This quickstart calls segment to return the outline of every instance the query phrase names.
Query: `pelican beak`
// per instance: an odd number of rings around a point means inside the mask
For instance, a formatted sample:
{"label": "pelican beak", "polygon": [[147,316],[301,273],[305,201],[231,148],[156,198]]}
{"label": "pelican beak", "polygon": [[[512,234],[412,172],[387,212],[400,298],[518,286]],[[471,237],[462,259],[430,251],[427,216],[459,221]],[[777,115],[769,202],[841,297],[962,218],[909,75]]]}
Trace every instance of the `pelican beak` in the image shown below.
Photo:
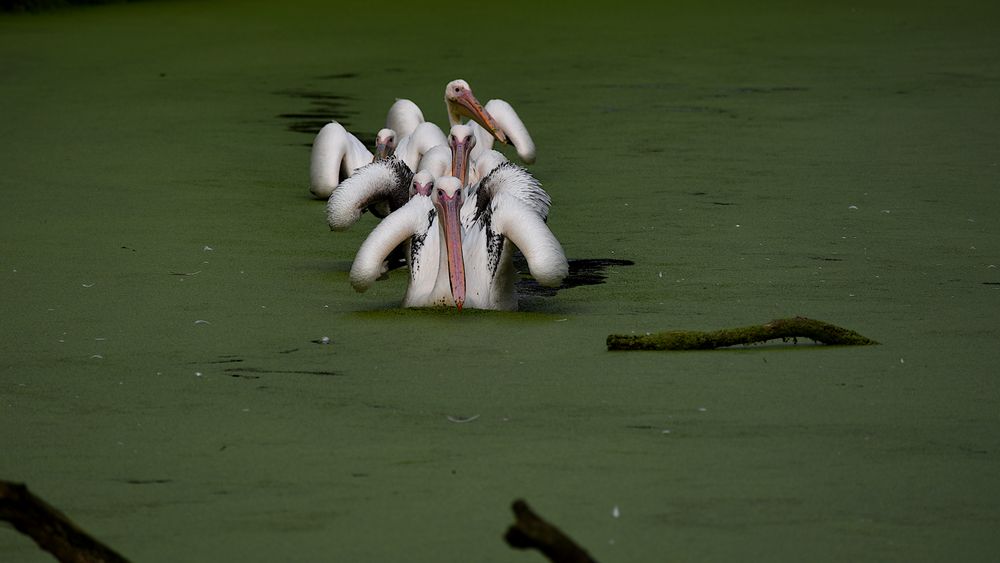
{"label": "pelican beak", "polygon": [[462,203],[461,189],[451,197],[441,196],[438,202],[438,206],[444,231],[447,254],[450,282],[454,301],[458,309],[462,309],[465,299],[465,278],[460,217],[460,211]]}
{"label": "pelican beak", "polygon": [[507,144],[508,142],[506,136],[493,117],[488,113],[474,96],[471,91],[467,90],[453,100],[455,112],[474,121],[487,130],[495,138],[502,143]]}
{"label": "pelican beak", "polygon": [[377,161],[385,160],[386,159],[393,155],[395,147],[392,144],[384,142],[377,142],[374,160]]}
{"label": "pelican beak", "polygon": [[451,175],[459,179],[463,187],[467,186],[468,171],[471,152],[475,141],[465,141],[457,140],[453,143],[452,150],[452,160]]}

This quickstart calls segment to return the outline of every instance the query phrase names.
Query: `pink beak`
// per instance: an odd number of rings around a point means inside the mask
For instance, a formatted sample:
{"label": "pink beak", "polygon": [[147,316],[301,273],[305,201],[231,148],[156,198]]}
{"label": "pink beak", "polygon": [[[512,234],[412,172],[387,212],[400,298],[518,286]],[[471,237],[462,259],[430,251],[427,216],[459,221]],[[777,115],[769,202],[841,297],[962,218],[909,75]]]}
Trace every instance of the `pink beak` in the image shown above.
{"label": "pink beak", "polygon": [[441,196],[438,205],[443,227],[448,259],[449,277],[453,298],[458,309],[462,309],[465,299],[465,278],[460,217],[462,201],[461,190],[452,197]]}
{"label": "pink beak", "polygon": [[458,112],[468,118],[473,120],[488,131],[500,142],[506,144],[507,138],[494,119],[482,106],[470,91],[465,91],[455,100]]}
{"label": "pink beak", "polygon": [[473,142],[457,141],[452,144],[452,162],[451,175],[459,179],[463,187],[467,185],[469,161],[469,157],[471,153]]}

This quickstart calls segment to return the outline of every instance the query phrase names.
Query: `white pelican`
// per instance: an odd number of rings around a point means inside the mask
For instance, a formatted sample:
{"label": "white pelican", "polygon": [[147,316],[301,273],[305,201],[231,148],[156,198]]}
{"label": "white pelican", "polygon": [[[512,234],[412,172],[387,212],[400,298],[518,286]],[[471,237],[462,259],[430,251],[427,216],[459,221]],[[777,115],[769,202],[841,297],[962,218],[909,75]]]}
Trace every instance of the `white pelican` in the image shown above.
{"label": "white pelican", "polygon": [[[512,260],[514,245],[522,251],[532,276],[543,286],[558,286],[568,272],[568,265],[561,247],[537,210],[525,202],[525,197],[543,200],[547,209],[548,196],[525,170],[508,162],[497,167],[470,190],[471,195],[466,200],[460,179],[450,176],[438,177],[432,191],[433,209],[419,195],[381,222],[372,232],[359,249],[351,270],[351,284],[357,291],[364,292],[381,275],[383,261],[397,245],[411,237],[423,237],[417,265],[419,278],[414,277],[411,263],[411,280],[403,306],[450,306],[504,310],[517,310],[517,297],[515,289],[516,275]],[[420,270],[432,263],[435,226],[438,234],[437,268],[433,278]]]}
{"label": "white pelican", "polygon": [[473,157],[478,157],[481,153],[491,149],[494,138],[505,144],[513,144],[521,160],[528,164],[534,163],[536,156],[535,145],[527,129],[515,111],[506,101],[498,99],[489,100],[484,108],[474,96],[470,87],[466,81],[459,79],[448,82],[445,92],[445,99],[450,125],[460,124],[463,117],[473,120],[479,147]]}

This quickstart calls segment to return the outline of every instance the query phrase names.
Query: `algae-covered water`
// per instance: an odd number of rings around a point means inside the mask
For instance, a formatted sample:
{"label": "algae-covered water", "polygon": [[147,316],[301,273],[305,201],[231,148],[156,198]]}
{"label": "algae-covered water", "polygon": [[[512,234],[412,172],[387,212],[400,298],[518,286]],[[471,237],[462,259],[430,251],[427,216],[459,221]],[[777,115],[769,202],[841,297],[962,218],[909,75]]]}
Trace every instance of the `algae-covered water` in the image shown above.
{"label": "algae-covered water", "polygon": [[[602,561],[992,561],[1000,549],[1000,391],[1000,48],[996,3],[737,3],[541,8],[534,3],[420,8],[376,1],[344,12],[331,3],[149,1],[0,17],[0,479],[20,481],[134,561],[538,561],[540,556],[511,551],[502,540],[511,501],[522,496]],[[481,100],[500,97],[514,104],[540,147],[533,171],[555,200],[549,224],[572,260],[635,262],[603,268],[604,282],[524,298],[520,313],[400,311],[406,275],[394,274],[365,294],[354,293],[346,277],[354,251],[375,223],[368,215],[348,233],[331,233],[308,189],[309,144],[317,127],[332,117],[370,139],[396,96],[414,99],[430,119],[444,123],[443,86],[458,76],[469,81]],[[773,346],[693,353],[609,353],[606,334],[741,326],[796,314],[834,322],[882,342],[874,347]],[[0,561],[48,561],[32,542],[8,527],[0,529]]]}

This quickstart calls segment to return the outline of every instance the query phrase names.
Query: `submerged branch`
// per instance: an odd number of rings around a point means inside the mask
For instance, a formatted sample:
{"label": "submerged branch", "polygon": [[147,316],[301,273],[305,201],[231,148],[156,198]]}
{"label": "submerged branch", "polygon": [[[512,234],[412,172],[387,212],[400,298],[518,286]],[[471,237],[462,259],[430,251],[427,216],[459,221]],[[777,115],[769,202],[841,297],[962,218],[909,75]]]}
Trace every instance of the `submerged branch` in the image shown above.
{"label": "submerged branch", "polygon": [[62,563],[127,563],[126,559],[79,528],[59,511],[31,493],[25,485],[0,480],[0,521],[10,522],[17,530],[33,539],[40,548],[50,553]]}
{"label": "submerged branch", "polygon": [[854,331],[821,321],[800,317],[773,320],[767,324],[705,332],[699,331],[673,331],[644,335],[611,334],[607,338],[607,350],[706,350],[738,345],[758,343],[776,339],[808,338],[827,345],[871,345],[879,343]]}
{"label": "submerged branch", "polygon": [[516,521],[507,531],[504,538],[511,547],[521,549],[537,549],[553,563],[597,563],[594,559],[560,530],[534,513],[524,500],[516,500],[512,506]]}

